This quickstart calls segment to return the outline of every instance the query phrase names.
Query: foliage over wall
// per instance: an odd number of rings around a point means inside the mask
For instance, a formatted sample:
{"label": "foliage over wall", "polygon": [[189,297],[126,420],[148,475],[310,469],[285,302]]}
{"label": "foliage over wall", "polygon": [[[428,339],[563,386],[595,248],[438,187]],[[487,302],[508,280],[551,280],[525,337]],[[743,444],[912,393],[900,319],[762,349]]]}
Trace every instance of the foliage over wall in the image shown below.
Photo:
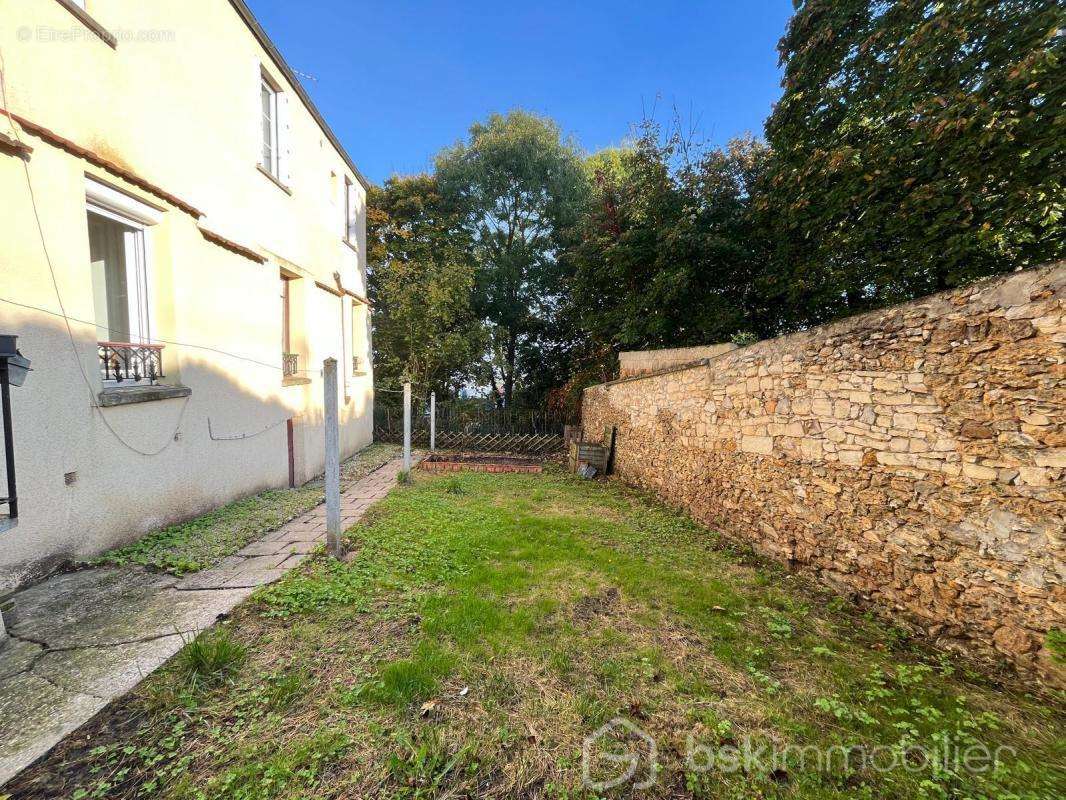
{"label": "foliage over wall", "polygon": [[[1063,16],[1054,0],[802,0],[780,44],[785,93],[766,124],[767,143],[750,136],[716,147],[702,147],[677,121],[666,131],[646,120],[623,145],[582,158],[552,120],[517,110],[473,125],[468,138],[438,156],[432,231],[419,254],[404,252],[409,240],[386,256],[370,252],[375,274],[416,256],[422,265],[464,264],[461,279],[437,270],[435,280],[449,281],[488,334],[476,352],[474,337],[459,335],[468,346],[449,349],[447,373],[491,389],[499,404],[551,402],[555,407],[575,406],[581,388],[611,377],[620,350],[695,345],[772,336],[968,283],[977,278],[1066,257],[1063,218],[1066,126]],[[436,340],[422,336],[411,318],[402,351],[376,330],[382,357],[426,363],[438,360]],[[418,307],[385,301],[378,310],[376,326],[390,328],[389,315]],[[392,180],[372,201],[389,205],[405,186]],[[437,329],[473,331],[454,323],[455,307],[434,321]],[[402,273],[392,291],[421,296]]]}
{"label": "foliage over wall", "polygon": [[784,94],[768,121],[766,133],[775,154],[766,185],[761,188],[758,204],[775,247],[760,281],[760,291],[779,311],[783,327],[812,323],[916,297],[989,275],[1066,256],[1062,224],[1066,85],[1062,7],[1054,0],[808,0],[800,4],[779,47],[784,71]]}

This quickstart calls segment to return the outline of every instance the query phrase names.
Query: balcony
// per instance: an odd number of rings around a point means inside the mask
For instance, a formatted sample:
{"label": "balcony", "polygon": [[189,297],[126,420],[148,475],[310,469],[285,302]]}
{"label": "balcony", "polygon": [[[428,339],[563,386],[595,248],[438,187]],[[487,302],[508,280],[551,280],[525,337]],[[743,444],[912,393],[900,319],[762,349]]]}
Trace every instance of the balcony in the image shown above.
{"label": "balcony", "polygon": [[98,342],[99,358],[103,380],[107,383],[121,384],[126,383],[140,384],[146,382],[153,386],[159,378],[165,377],[162,361],[163,345],[129,343],[125,342]]}
{"label": "balcony", "polygon": [[283,353],[283,363],[282,367],[283,371],[283,378],[289,378],[296,377],[299,371],[299,355],[296,353]]}
{"label": "balcony", "polygon": [[283,371],[282,380],[282,386],[297,386],[310,384],[310,379],[302,374],[299,365],[299,355],[295,353],[282,352]]}

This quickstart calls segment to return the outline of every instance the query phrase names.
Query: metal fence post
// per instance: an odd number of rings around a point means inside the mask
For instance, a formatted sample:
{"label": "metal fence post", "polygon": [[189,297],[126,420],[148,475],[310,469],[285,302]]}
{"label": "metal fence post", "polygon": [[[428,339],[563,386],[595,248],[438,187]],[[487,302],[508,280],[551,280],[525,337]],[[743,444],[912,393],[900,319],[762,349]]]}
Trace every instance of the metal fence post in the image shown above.
{"label": "metal fence post", "polygon": [[412,462],[411,455],[411,382],[405,382],[403,391],[404,393],[404,406],[403,410],[404,414],[403,453],[403,470],[408,473],[411,469]]}
{"label": "metal fence post", "polygon": [[435,451],[435,392],[431,392],[430,399],[430,450],[431,452]]}
{"label": "metal fence post", "polygon": [[338,401],[337,362],[334,358],[326,358],[323,363],[325,450],[326,537],[328,552],[337,559],[343,556],[341,532],[339,476],[340,470]]}

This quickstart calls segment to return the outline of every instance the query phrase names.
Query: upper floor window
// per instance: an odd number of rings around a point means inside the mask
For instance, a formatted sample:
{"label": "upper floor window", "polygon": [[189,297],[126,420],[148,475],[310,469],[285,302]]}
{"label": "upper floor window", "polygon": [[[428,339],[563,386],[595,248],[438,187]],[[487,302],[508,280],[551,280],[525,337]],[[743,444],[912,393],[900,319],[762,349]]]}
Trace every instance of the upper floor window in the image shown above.
{"label": "upper floor window", "polygon": [[260,91],[262,108],[262,150],[260,164],[273,176],[280,179],[279,162],[279,146],[280,142],[278,121],[279,115],[279,92],[268,80],[265,75],[261,77]]}
{"label": "upper floor window", "polygon": [[255,126],[258,151],[257,159],[261,169],[265,172],[287,191],[292,184],[292,152],[291,117],[289,95],[278,82],[274,80],[262,65],[257,60],[256,65]]}
{"label": "upper floor window", "polygon": [[344,184],[344,235],[345,241],[354,244],[357,238],[355,220],[356,222],[354,189],[352,181],[345,175]]}

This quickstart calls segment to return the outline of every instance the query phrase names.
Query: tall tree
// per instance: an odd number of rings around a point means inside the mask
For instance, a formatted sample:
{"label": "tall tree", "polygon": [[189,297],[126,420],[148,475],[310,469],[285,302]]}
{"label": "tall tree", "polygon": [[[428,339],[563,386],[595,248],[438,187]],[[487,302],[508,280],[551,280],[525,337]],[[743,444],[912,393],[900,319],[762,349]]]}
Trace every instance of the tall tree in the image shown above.
{"label": "tall tree", "polygon": [[484,331],[472,307],[475,268],[467,235],[458,211],[441,196],[435,177],[425,175],[390,178],[381,188],[373,187],[368,199],[368,267],[370,296],[374,306],[374,350],[378,384],[394,388],[406,379],[441,392],[454,391],[473,374],[485,345]]}
{"label": "tall tree", "polygon": [[612,368],[619,350],[694,345],[728,340],[732,334],[757,326],[752,313],[751,286],[766,239],[753,225],[752,190],[762,174],[768,155],[766,145],[750,137],[732,141],[724,148],[700,148],[689,144],[676,127],[664,137],[657,126],[647,124],[632,145],[595,154],[586,163],[594,189],[591,204],[562,260],[569,270],[574,317],[586,335],[585,363],[599,365],[593,375]]}
{"label": "tall tree", "polygon": [[776,251],[759,287],[769,303],[783,310],[794,327],[954,286],[984,275],[1063,257],[1066,247],[1062,221],[1066,85],[1062,6],[1053,0],[801,0],[780,47],[785,90],[766,127],[774,153],[774,168],[762,195],[766,223],[775,229]]}
{"label": "tall tree", "polygon": [[513,111],[505,115],[494,114],[485,122],[472,125],[468,139],[444,150],[437,158],[437,176],[444,196],[461,210],[463,223],[476,262],[475,309],[487,325],[493,343],[485,359],[486,376],[500,404],[510,405],[514,398],[516,382],[528,364],[522,364],[522,354],[535,359],[536,344],[559,303],[560,281],[557,258],[560,232],[574,224],[585,204],[586,184],[577,147],[563,139],[555,122],[523,111]]}

